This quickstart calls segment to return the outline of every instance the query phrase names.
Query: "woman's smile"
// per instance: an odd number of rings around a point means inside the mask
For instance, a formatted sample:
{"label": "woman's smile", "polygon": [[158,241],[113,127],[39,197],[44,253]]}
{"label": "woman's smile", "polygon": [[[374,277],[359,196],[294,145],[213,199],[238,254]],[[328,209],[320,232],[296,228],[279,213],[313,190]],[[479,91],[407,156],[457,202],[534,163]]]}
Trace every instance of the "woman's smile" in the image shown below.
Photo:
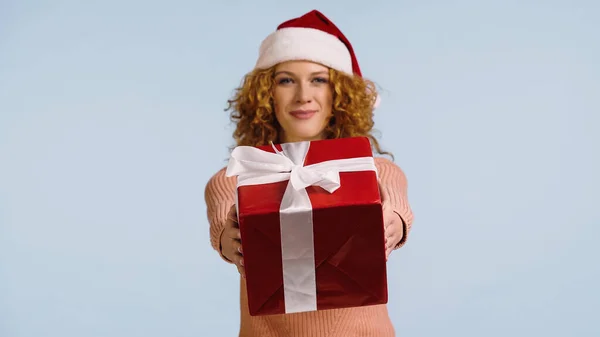
{"label": "woman's smile", "polygon": [[304,120],[309,119],[317,113],[317,110],[294,110],[296,111],[291,111],[290,114],[294,117],[298,119]]}

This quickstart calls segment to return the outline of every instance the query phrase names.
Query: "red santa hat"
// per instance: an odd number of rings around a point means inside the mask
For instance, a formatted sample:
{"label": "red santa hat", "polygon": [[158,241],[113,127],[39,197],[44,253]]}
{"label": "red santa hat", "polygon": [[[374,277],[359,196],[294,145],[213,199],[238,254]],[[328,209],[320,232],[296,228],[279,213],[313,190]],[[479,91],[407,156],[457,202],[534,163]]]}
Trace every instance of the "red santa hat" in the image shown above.
{"label": "red santa hat", "polygon": [[[352,76],[362,76],[357,59],[351,44],[338,27],[324,15],[317,10],[313,10],[300,17],[289,20],[279,25],[276,30],[264,39],[259,50],[259,56],[255,68],[264,69],[286,61],[301,60],[315,62]],[[374,107],[378,106],[380,99],[378,95]]]}

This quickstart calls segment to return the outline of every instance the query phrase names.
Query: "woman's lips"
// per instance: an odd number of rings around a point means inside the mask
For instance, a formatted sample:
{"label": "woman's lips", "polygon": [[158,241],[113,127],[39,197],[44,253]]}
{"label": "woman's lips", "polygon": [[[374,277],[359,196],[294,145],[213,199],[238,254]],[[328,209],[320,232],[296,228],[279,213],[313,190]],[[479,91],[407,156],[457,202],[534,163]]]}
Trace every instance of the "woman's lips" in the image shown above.
{"label": "woman's lips", "polygon": [[317,111],[315,110],[296,110],[289,113],[294,117],[298,119],[308,119],[312,117]]}

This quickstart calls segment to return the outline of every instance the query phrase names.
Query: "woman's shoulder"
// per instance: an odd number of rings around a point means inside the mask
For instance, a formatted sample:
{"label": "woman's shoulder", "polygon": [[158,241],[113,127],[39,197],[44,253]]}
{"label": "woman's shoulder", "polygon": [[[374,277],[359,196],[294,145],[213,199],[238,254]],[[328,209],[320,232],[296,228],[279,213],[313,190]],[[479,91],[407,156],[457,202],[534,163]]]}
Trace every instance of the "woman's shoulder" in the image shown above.
{"label": "woman's shoulder", "polygon": [[400,170],[401,168],[394,162],[388,158],[384,157],[376,156],[374,158],[375,164],[378,169],[380,168],[385,169],[395,169]]}
{"label": "woman's shoulder", "polygon": [[226,174],[226,166],[220,169],[210,177],[206,185],[205,192],[207,194],[214,194],[216,191],[221,193],[225,191],[235,191],[236,186],[237,182],[237,177],[228,177]]}
{"label": "woman's shoulder", "polygon": [[375,163],[379,176],[383,177],[390,176],[397,177],[402,179],[406,179],[403,170],[396,163],[389,159],[385,157],[375,157],[374,159]]}

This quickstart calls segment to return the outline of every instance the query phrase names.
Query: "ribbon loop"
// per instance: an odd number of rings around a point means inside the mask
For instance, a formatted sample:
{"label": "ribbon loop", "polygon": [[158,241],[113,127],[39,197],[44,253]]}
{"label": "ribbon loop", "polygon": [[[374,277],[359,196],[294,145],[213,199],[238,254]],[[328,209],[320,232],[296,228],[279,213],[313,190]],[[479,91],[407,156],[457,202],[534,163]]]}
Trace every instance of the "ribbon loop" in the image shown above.
{"label": "ribbon loop", "polygon": [[339,186],[339,172],[332,170],[325,171],[318,168],[309,168],[302,166],[295,166],[292,170],[290,180],[291,185],[297,190],[303,189],[309,186],[319,186],[331,193]]}
{"label": "ribbon loop", "polygon": [[254,147],[246,146],[241,146],[235,148],[232,152],[227,168],[226,175],[228,176],[265,175],[286,172],[290,172],[292,168],[295,164],[289,158],[282,154],[276,154],[264,151]]}

